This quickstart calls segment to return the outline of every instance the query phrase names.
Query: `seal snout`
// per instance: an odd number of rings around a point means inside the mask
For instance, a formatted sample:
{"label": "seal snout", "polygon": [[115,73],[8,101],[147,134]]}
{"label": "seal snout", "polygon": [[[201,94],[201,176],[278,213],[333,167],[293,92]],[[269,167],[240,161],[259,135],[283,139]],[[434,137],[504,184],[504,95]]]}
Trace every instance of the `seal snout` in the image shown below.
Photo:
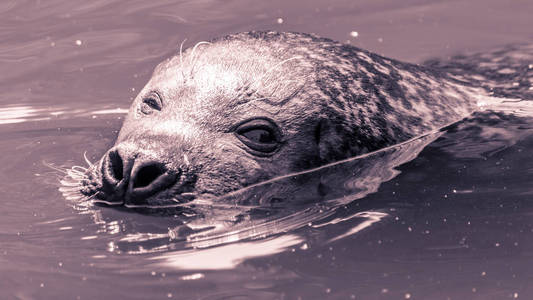
{"label": "seal snout", "polygon": [[133,153],[124,149],[120,145],[110,149],[103,158],[101,167],[102,181],[102,190],[105,196],[107,202],[114,204],[127,204],[131,205],[146,204],[146,199],[166,189],[177,182],[180,174],[167,168],[165,164],[141,153]]}

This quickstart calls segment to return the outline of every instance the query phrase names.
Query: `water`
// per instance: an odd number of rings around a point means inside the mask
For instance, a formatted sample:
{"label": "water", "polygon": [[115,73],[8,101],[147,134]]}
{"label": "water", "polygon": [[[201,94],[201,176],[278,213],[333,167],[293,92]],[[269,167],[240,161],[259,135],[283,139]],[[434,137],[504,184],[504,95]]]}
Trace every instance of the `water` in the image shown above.
{"label": "water", "polygon": [[[283,206],[274,211],[257,209],[243,212],[239,207],[217,207],[205,210],[213,214],[191,224],[201,226],[220,226],[214,233],[198,232],[186,240],[181,224],[187,216],[87,206],[65,198],[59,191],[60,172],[54,169],[85,165],[84,154],[93,162],[111,146],[131,100],[147,81],[156,63],[176,52],[184,38],[187,45],[228,33],[258,29],[268,29],[313,32],[405,61],[420,62],[433,57],[444,59],[455,53],[488,51],[500,46],[531,41],[531,2],[474,1],[464,2],[392,1],[279,2],[219,1],[187,2],[103,1],[83,2],[61,1],[5,1],[0,4],[0,137],[0,200],[0,297],[10,299],[148,299],[250,299],[351,299],[527,299],[533,297],[531,262],[533,254],[532,190],[533,166],[529,149],[533,148],[533,121],[526,112],[519,117],[489,112],[478,113],[458,124],[390,149],[317,171],[333,186],[341,181],[343,187],[319,205]],[[275,190],[286,178],[256,189]],[[246,197],[260,194],[258,190],[250,189]]]}

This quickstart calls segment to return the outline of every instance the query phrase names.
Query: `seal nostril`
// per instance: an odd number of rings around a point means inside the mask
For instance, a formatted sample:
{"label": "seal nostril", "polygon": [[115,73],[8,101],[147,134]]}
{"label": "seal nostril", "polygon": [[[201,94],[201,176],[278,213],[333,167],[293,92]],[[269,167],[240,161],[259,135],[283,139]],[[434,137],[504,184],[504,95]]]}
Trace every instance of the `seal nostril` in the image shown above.
{"label": "seal nostril", "polygon": [[133,184],[133,188],[140,188],[145,187],[149,185],[166,172],[166,169],[162,165],[158,164],[151,164],[146,166],[145,166],[140,169],[135,177]]}
{"label": "seal nostril", "polygon": [[123,170],[124,168],[123,161],[118,152],[119,151],[113,151],[109,153],[109,159],[110,167],[113,178],[114,178],[118,181],[122,180],[124,176],[123,175]]}

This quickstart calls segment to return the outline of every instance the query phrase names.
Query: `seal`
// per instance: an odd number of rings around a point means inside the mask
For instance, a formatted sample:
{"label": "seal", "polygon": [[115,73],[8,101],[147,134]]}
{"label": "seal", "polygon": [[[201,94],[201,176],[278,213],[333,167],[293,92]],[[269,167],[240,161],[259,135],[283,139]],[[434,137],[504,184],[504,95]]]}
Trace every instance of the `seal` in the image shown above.
{"label": "seal", "polygon": [[483,88],[467,85],[462,81],[436,69],[397,61],[346,44],[304,33],[249,32],[231,35],[208,42],[203,42],[159,64],[148,82],[133,102],[113,147],[88,170],[80,189],[83,194],[97,201],[113,205],[162,205],[187,202],[198,198],[218,196],[279,176],[312,168],[393,145],[463,118],[476,109],[479,95],[486,94]]}

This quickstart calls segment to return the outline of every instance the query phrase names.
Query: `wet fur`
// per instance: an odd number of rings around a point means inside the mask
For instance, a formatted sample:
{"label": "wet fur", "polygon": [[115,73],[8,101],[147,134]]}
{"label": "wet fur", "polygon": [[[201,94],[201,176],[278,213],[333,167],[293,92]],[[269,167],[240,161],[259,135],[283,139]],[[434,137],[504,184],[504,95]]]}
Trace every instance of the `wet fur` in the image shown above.
{"label": "wet fur", "polygon": [[[152,78],[133,103],[115,144],[138,156],[161,161],[180,174],[180,180],[174,186],[147,200],[149,204],[181,203],[197,197],[217,196],[278,176],[307,169],[395,144],[462,118],[474,110],[481,96],[489,94],[481,85],[439,70],[389,59],[355,47],[312,35],[299,33],[249,32],[229,36],[196,45],[191,49],[165,61],[156,68]],[[283,135],[282,145],[276,153],[267,157],[257,157],[236,139],[233,133],[235,126],[244,120],[260,116],[272,119],[279,125]],[[81,180],[82,193],[89,197],[98,199],[103,189],[100,177],[102,166],[101,162],[91,167]],[[142,100],[149,92],[157,92],[163,100],[163,109],[146,116],[141,111]]]}

